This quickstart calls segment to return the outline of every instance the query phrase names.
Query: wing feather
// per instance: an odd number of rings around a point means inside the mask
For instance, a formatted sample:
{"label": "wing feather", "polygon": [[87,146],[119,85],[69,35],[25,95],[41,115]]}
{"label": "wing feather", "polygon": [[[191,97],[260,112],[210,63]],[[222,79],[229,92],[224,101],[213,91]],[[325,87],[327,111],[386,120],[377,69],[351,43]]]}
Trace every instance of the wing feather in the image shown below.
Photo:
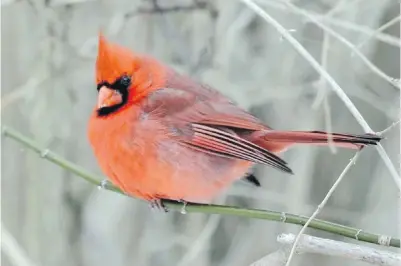
{"label": "wing feather", "polygon": [[259,130],[268,129],[260,120],[228,101],[223,101],[207,99],[203,97],[199,97],[193,92],[178,89],[168,88],[163,88],[149,94],[149,95],[142,106],[142,110],[150,115],[152,119],[156,119],[168,127],[174,127],[176,132],[187,132],[177,136],[179,143],[206,153],[228,158],[245,160],[252,162],[271,166],[287,173],[292,173],[286,162],[271,152],[247,140],[237,133],[243,130],[251,132]]}
{"label": "wing feather", "polygon": [[256,163],[268,165],[288,173],[292,173],[291,169],[286,164],[286,162],[274,154],[234,134],[231,134],[223,130],[204,125],[193,123],[192,128],[194,132],[194,136],[190,141],[190,143],[200,147],[203,147],[212,150],[226,153],[236,158],[250,161]]}

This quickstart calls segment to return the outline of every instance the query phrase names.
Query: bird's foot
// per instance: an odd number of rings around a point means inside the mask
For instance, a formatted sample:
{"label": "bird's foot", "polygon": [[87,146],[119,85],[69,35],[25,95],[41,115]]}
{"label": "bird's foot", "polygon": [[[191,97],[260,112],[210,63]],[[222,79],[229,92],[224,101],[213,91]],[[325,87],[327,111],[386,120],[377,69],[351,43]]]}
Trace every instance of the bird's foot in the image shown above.
{"label": "bird's foot", "polygon": [[188,212],[186,210],[187,202],[183,200],[179,200],[179,202],[183,203],[183,205],[180,212],[182,213],[180,214],[185,214]]}
{"label": "bird's foot", "polygon": [[167,207],[163,204],[162,199],[157,198],[155,199],[150,200],[150,208],[159,210],[163,210],[166,214],[168,211]]}
{"label": "bird's foot", "polygon": [[109,180],[106,179],[102,180],[98,186],[99,191],[101,189],[105,189],[109,186],[112,186],[112,184]]}

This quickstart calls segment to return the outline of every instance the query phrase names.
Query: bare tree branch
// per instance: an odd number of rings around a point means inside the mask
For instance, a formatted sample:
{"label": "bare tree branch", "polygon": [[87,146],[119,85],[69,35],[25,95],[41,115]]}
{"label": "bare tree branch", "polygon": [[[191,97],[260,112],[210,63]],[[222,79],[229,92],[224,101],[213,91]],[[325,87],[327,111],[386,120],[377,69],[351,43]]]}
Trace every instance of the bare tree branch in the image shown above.
{"label": "bare tree branch", "polygon": [[[327,24],[345,29],[356,32],[365,34],[382,42],[396,47],[401,47],[400,39],[394,36],[387,34],[379,32],[375,34],[375,30],[346,21],[332,17],[330,17],[310,11],[305,10],[309,15]],[[282,2],[267,0],[257,0],[258,3],[293,13],[294,11],[290,9],[286,8],[285,4]]]}
{"label": "bare tree branch", "polygon": [[[386,266],[393,266],[400,265],[401,261],[401,255],[396,253],[381,250],[369,247],[362,246],[334,240],[316,237],[308,235],[303,235],[299,240],[296,251],[302,253],[315,253],[324,255],[341,257],[349,259],[358,260],[372,264]],[[296,237],[294,234],[282,234],[277,237],[278,242],[285,245],[293,245],[295,241]],[[386,236],[382,237],[386,239]]]}
{"label": "bare tree branch", "polygon": [[303,10],[297,7],[289,2],[283,0],[283,3],[296,13],[300,14],[308,18],[309,20],[322,29],[328,34],[332,36],[341,42],[349,48],[354,54],[360,58],[371,71],[395,87],[400,89],[400,84],[399,80],[389,76],[376,66],[360,51],[356,48],[354,44],[353,44],[345,38],[330,28],[326,26],[318,20]]}

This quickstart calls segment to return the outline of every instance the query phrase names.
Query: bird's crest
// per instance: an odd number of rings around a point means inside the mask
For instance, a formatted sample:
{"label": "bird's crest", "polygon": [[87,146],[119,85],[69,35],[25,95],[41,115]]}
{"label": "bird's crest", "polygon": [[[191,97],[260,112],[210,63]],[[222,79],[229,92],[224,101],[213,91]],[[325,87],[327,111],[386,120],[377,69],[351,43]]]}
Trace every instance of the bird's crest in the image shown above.
{"label": "bird's crest", "polygon": [[123,75],[131,76],[136,67],[136,57],[134,53],[128,49],[124,47],[117,44],[110,42],[106,38],[101,31],[98,38],[98,52],[96,64],[96,83],[106,82],[113,83],[117,79]]}

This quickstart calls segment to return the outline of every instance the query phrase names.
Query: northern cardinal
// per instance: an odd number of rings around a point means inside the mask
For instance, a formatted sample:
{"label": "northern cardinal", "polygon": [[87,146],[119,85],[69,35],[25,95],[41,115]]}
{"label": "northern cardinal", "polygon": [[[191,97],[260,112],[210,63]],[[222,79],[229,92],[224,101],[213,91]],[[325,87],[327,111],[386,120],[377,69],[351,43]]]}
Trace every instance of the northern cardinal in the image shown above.
{"label": "northern cardinal", "polygon": [[[184,75],[179,74],[172,69],[149,56],[139,55],[120,45],[110,42],[100,33],[97,59],[96,63],[97,103],[89,121],[88,136],[95,155],[102,170],[114,184],[127,194],[149,201],[152,206],[163,207],[161,199],[167,199],[185,202],[208,202],[235,181],[244,178],[257,185],[259,181],[248,172],[256,164],[268,165],[287,173],[292,173],[286,162],[275,155],[298,143],[328,145],[328,133],[320,131],[280,131],[272,129],[251,114],[237,106],[225,96],[209,86],[199,83]],[[335,146],[353,149],[359,149],[367,145],[376,145],[381,138],[373,134],[364,134],[358,135],[334,133],[330,135]]]}

